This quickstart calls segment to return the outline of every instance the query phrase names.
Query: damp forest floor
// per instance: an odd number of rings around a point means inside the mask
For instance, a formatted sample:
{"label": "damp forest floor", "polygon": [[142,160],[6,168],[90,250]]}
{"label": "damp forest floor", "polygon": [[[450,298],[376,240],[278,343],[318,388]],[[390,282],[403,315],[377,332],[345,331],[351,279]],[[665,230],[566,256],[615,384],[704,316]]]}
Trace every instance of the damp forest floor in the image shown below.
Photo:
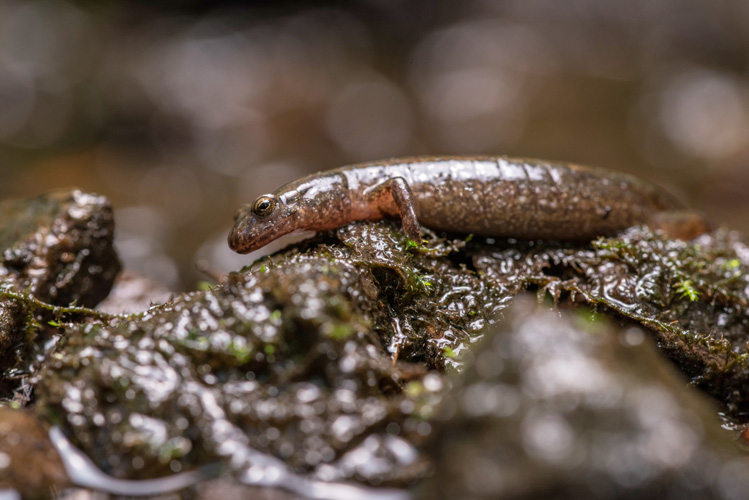
{"label": "damp forest floor", "polygon": [[[94,309],[112,287],[120,266],[113,248],[112,210],[104,198],[71,191],[2,205],[0,289],[0,392],[5,412],[20,412],[32,419],[36,446],[48,449],[42,430],[55,425],[107,475],[135,480],[157,478],[218,463],[230,478],[248,478],[260,455],[281,461],[291,474],[319,481],[401,490],[416,498],[532,498],[553,492],[573,498],[595,494],[602,498],[695,494],[695,498],[741,498],[749,487],[729,473],[747,465],[740,434],[749,411],[749,295],[749,249],[737,233],[721,229],[691,241],[669,240],[641,226],[588,243],[525,241],[425,232],[423,246],[406,239],[396,221],[353,223],[289,247],[230,274],[220,282],[133,314],[111,315]],[[12,464],[0,472],[0,481],[32,498],[70,485],[52,450],[41,454],[46,472],[31,480],[16,455],[0,443]],[[611,455],[623,443],[645,443],[624,458]],[[521,482],[475,471],[512,469]],[[696,461],[709,455],[716,466],[695,475]],[[673,424],[653,428],[652,419]]]}

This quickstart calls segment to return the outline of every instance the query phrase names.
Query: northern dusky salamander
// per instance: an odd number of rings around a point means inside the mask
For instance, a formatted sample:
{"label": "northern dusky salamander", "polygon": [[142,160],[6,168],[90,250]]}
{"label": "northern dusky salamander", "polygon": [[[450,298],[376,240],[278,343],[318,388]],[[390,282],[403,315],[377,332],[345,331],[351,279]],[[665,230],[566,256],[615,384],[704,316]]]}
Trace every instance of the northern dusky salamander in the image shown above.
{"label": "northern dusky salamander", "polygon": [[[258,249],[280,236],[299,230],[328,231],[354,221],[400,217],[406,236],[421,244],[420,224],[438,231],[526,239],[586,240],[615,233],[635,225],[650,223],[661,214],[681,210],[684,206],[667,192],[653,185],[628,175],[597,168],[532,159],[503,157],[415,157],[388,160],[344,167],[310,175],[289,183],[270,194],[263,195],[238,210],[228,241],[234,252],[248,253]],[[704,228],[693,231],[698,235]]]}

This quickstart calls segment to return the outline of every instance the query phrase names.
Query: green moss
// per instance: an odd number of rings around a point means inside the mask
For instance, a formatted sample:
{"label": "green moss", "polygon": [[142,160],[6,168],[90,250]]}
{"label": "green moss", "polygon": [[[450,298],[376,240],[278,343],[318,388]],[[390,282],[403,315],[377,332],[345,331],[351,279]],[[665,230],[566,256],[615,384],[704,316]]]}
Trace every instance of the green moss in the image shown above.
{"label": "green moss", "polygon": [[243,364],[247,363],[250,359],[252,352],[252,346],[247,344],[232,341],[228,347],[229,354],[235,358],[239,364]]}
{"label": "green moss", "polygon": [[159,448],[158,452],[159,458],[162,463],[168,463],[175,459],[183,457],[186,453],[190,451],[189,447],[185,445],[186,439],[174,438],[167,441],[164,445]]}
{"label": "green moss", "polygon": [[578,328],[593,334],[597,334],[600,333],[608,327],[609,323],[606,317],[594,309],[590,308],[581,308],[574,311],[572,318]]}
{"label": "green moss", "polygon": [[197,284],[197,289],[203,291],[212,290],[210,289],[214,288],[215,284],[205,281],[199,281]]}
{"label": "green moss", "polygon": [[739,268],[741,264],[740,260],[736,258],[732,258],[734,259],[727,259],[723,262],[722,267],[726,270],[733,270]]}
{"label": "green moss", "polygon": [[413,399],[417,398],[424,394],[426,389],[424,385],[421,381],[412,381],[407,384],[404,389],[405,394],[410,398]]}
{"label": "green moss", "polygon": [[428,293],[434,286],[433,282],[431,281],[431,277],[418,274],[414,276],[415,290],[419,291],[423,293]]}
{"label": "green moss", "polygon": [[332,325],[328,334],[329,337],[336,340],[343,340],[347,339],[353,335],[355,331],[351,325],[344,323],[338,323]]}
{"label": "green moss", "polygon": [[692,280],[681,280],[677,285],[676,291],[679,293],[681,298],[687,298],[693,302],[699,300],[699,292],[695,289],[693,285]]}

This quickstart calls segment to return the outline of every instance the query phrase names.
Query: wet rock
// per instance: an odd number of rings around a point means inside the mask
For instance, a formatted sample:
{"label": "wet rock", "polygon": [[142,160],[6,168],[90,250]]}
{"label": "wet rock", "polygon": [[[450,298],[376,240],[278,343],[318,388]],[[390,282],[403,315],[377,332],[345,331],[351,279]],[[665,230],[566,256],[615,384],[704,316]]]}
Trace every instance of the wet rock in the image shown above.
{"label": "wet rock", "polygon": [[445,399],[434,422],[437,430],[428,452],[434,462],[434,475],[423,483],[416,498],[423,499],[612,498],[749,499],[749,460],[719,427],[714,408],[696,391],[685,387],[685,379],[672,367],[665,364],[640,328],[616,328],[602,317],[583,316],[580,311],[564,313],[535,305],[534,301],[517,299],[501,323],[487,330],[487,338],[470,354],[467,369]]}
{"label": "wet rock", "polygon": [[[22,306],[20,301],[9,297],[0,299],[0,353],[7,353],[15,343],[22,342],[24,333],[22,322],[23,318]],[[8,362],[2,362],[2,366],[8,366]]]}
{"label": "wet rock", "polygon": [[105,198],[76,191],[66,191],[37,197],[31,199],[0,202],[0,403],[26,404],[32,395],[28,379],[36,371],[60,336],[59,321],[64,319],[80,321],[89,314],[83,309],[69,304],[93,306],[107,294],[119,269],[119,261],[112,245],[113,235],[113,221],[111,208]]}
{"label": "wet rock", "polygon": [[[295,472],[324,480],[357,480],[373,485],[408,485],[423,475],[428,457],[418,454],[417,445],[429,439],[434,406],[443,389],[441,372],[463,369],[465,355],[517,293],[530,289],[562,303],[587,303],[606,315],[647,328],[662,348],[698,385],[726,404],[726,410],[738,416],[746,401],[747,366],[745,356],[749,252],[733,233],[716,232],[693,242],[670,241],[641,227],[591,243],[525,242],[484,238],[444,239],[428,232],[426,246],[417,246],[404,237],[395,222],[354,223],[282,251],[232,275],[215,289],[182,295],[141,315],[68,326],[65,343],[36,378],[37,411],[60,426],[102,469],[118,477],[136,478],[160,476],[210,463],[230,463],[237,475],[250,468],[254,451],[280,458]],[[644,378],[651,369],[642,366]]]}
{"label": "wet rock", "polygon": [[46,426],[41,423],[34,414],[16,408],[28,404],[32,398],[32,387],[29,381],[61,338],[60,320],[82,321],[89,315],[85,309],[70,304],[93,306],[106,295],[119,268],[119,262],[112,246],[113,224],[111,208],[104,198],[75,191],[56,193],[26,200],[0,202],[0,488],[13,488],[25,498],[48,498],[56,489],[70,486],[58,454],[48,439]]}
{"label": "wet rock", "polygon": [[491,286],[502,286],[520,280],[554,296],[594,305],[601,311],[636,322],[651,331],[663,353],[673,360],[694,384],[723,402],[732,414],[743,414],[749,407],[749,371],[746,354],[749,341],[749,250],[736,233],[720,231],[704,235],[691,242],[666,239],[643,228],[633,228],[615,238],[601,238],[588,247],[568,247],[552,244],[519,243],[504,249],[481,247],[471,256],[478,272],[486,274]]}
{"label": "wet rock", "polygon": [[57,192],[30,199],[5,201],[0,204],[0,277],[4,286],[17,291],[28,292],[43,302],[63,306],[74,304],[81,306],[93,307],[107,295],[120,268],[119,260],[113,247],[113,214],[108,201],[103,197],[75,190]]}
{"label": "wet rock", "polygon": [[528,289],[551,295],[556,300],[591,304],[603,313],[640,324],[651,332],[661,349],[689,377],[691,382],[724,403],[730,414],[739,415],[749,412],[749,368],[746,361],[749,342],[749,249],[737,233],[718,230],[690,242],[668,239],[645,228],[633,228],[614,238],[602,238],[588,244],[484,238],[448,240],[432,237],[425,247],[402,250],[407,244],[398,233],[387,233],[381,225],[352,225],[339,229],[334,235],[347,246],[345,250],[333,246],[327,251],[336,258],[352,258],[372,271],[379,285],[377,299],[386,305],[390,316],[374,323],[390,352],[409,361],[425,361],[430,368],[460,367],[460,355],[480,336],[476,332],[504,308],[515,294]]}
{"label": "wet rock", "polygon": [[[27,380],[37,362],[37,354],[44,356],[44,341],[37,343],[35,331],[35,322],[33,318],[24,307],[22,299],[14,297],[0,297],[0,402],[4,402],[19,406],[23,406],[30,400],[31,388]],[[44,336],[45,341],[49,337]]]}
{"label": "wet rock", "polygon": [[33,413],[9,408],[0,408],[0,488],[14,488],[26,498],[48,498],[54,493],[53,488],[67,488],[69,484],[60,458],[48,439],[46,429]]}
{"label": "wet rock", "polygon": [[119,477],[158,477],[204,464],[230,461],[238,473],[250,466],[256,450],[282,458],[292,470],[327,480],[355,479],[375,484],[399,483],[417,477],[425,468],[413,444],[429,431],[421,410],[413,402],[426,398],[428,391],[408,399],[402,389],[414,372],[394,366],[371,327],[373,319],[367,312],[381,307],[363,290],[376,290],[373,275],[346,261],[332,261],[316,252],[288,254],[279,264],[268,263],[255,271],[232,275],[229,282],[212,290],[182,295],[139,316],[103,323],[94,323],[68,328],[65,348],[41,370],[36,388],[40,412],[69,431],[76,444],[107,472]]}
{"label": "wet rock", "polygon": [[304,497],[277,489],[264,488],[260,487],[237,484],[226,479],[219,479],[221,480],[208,481],[197,488],[197,498],[208,500],[219,498],[223,500],[245,500],[249,499],[256,500],[303,500]]}

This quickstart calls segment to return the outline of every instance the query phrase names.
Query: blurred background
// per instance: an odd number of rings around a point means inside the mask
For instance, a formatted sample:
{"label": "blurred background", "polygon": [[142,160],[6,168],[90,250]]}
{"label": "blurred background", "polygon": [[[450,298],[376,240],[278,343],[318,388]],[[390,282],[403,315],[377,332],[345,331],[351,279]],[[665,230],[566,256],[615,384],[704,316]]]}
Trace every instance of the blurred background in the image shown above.
{"label": "blurred background", "polygon": [[116,208],[117,245],[126,267],[152,277],[175,290],[192,289],[201,277],[194,265],[200,258],[220,272],[237,269],[257,256],[232,255],[224,242],[237,207],[301,175],[350,163],[404,155],[433,154],[509,154],[593,164],[633,173],[663,185],[722,225],[748,232],[749,228],[749,1],[633,0],[626,2],[591,0],[428,0],[166,2],[0,0],[0,198],[19,197],[72,186],[107,195]]}

